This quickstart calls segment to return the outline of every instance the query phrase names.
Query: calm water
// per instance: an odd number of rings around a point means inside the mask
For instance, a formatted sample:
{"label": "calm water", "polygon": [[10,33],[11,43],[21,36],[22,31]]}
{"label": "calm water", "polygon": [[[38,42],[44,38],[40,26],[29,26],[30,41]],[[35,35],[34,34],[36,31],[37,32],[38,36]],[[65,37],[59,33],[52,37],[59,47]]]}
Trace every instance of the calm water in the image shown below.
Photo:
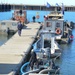
{"label": "calm water", "polygon": [[[75,38],[74,39],[72,43],[71,44],[67,44],[63,45],[63,43],[61,46],[62,50],[62,54],[60,59],[56,61],[58,62],[57,63],[60,67],[61,68],[60,71],[61,74],[59,75],[75,75],[75,46],[74,48],[75,44]],[[43,16],[49,13],[49,11],[32,11],[32,12],[28,10],[27,13],[27,19],[31,22],[32,21],[32,17],[37,15],[35,14],[38,12],[40,16],[40,19],[36,19],[36,21],[43,21]],[[66,20],[75,22],[75,12],[65,12],[64,19]],[[2,20],[11,19],[12,15],[13,10],[12,12],[11,10],[10,12],[0,12],[0,20]],[[11,36],[8,38],[7,35],[3,34],[0,34],[0,46],[6,42],[9,38],[13,37]],[[74,29],[73,32],[74,37],[75,37],[75,31]]]}
{"label": "calm water", "polygon": [[11,35],[7,36],[7,34],[1,33],[0,34],[0,47],[2,45],[10,39],[13,35]]}
{"label": "calm water", "polygon": [[[39,16],[40,14],[40,19],[36,19],[36,21],[43,21],[44,20],[43,16],[50,13],[49,11],[32,11],[31,13],[31,11],[27,11],[27,19],[30,21],[32,21],[32,17],[35,16],[36,16],[37,12],[38,12]],[[65,12],[64,16],[64,20],[72,21],[75,22],[75,12]]]}
{"label": "calm water", "polygon": [[[63,44],[60,46],[62,50],[62,54],[60,60],[55,61],[57,62],[57,63],[60,67],[60,72],[61,74],[59,75],[75,75],[75,37],[73,41],[71,42],[73,43],[67,44]],[[75,30],[74,28],[73,32],[74,38],[75,36]]]}
{"label": "calm water", "polygon": [[[38,21],[43,21],[44,20],[43,16],[51,12],[47,11],[37,11],[39,10],[35,11],[27,10],[27,17],[28,21],[32,22],[30,21],[32,21],[32,17],[35,16],[36,16],[37,12],[39,14],[40,18],[35,20]],[[11,19],[12,15],[12,14],[14,11],[13,10],[9,12],[0,12],[0,20],[2,20]],[[75,12],[65,12],[64,16],[64,20],[72,21],[75,22]]]}

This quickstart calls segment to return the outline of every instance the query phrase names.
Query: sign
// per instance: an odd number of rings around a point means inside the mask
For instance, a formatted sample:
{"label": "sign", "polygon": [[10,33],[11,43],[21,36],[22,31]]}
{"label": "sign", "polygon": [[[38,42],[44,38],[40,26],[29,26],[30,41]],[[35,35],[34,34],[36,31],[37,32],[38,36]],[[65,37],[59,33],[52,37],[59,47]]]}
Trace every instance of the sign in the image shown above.
{"label": "sign", "polygon": [[36,14],[36,19],[39,19],[40,18],[39,13],[38,11]]}

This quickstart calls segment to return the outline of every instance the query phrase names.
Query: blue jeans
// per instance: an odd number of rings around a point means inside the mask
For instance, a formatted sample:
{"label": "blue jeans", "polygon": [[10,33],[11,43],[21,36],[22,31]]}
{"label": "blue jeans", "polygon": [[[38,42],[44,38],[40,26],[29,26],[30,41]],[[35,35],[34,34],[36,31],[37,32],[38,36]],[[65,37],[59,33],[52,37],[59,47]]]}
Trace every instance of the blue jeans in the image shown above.
{"label": "blue jeans", "polygon": [[18,30],[18,35],[21,36],[21,30]]}

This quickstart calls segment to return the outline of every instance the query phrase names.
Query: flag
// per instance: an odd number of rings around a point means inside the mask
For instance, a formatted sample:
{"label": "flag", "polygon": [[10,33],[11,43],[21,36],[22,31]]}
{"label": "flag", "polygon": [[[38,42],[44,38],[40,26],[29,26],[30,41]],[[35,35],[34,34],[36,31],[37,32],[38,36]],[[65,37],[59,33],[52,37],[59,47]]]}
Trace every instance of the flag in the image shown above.
{"label": "flag", "polygon": [[62,10],[62,14],[64,14],[64,4],[62,2],[62,8],[61,6]]}
{"label": "flag", "polygon": [[57,4],[56,2],[56,6],[59,6],[58,2]]}
{"label": "flag", "polygon": [[61,9],[60,5],[57,3],[56,2],[56,7],[58,7],[57,10],[60,11]]}
{"label": "flag", "polygon": [[39,13],[38,11],[36,14],[36,18],[39,19],[40,18]]}
{"label": "flag", "polygon": [[49,5],[48,1],[46,7],[49,8],[50,7],[50,3]]}

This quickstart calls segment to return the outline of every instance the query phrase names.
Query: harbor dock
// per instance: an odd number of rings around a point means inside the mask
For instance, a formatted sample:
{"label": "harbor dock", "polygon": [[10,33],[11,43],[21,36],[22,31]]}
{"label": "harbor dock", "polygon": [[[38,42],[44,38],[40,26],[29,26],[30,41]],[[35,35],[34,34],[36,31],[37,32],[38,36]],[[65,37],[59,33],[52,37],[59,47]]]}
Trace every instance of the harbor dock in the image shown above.
{"label": "harbor dock", "polygon": [[41,26],[41,24],[37,23],[30,23],[25,26],[27,27],[22,30],[22,35],[21,36],[17,35],[19,34],[17,33],[4,44],[1,46],[0,47],[0,75],[14,75],[18,69],[19,69],[22,64],[22,62],[24,58],[27,51],[29,51],[35,39],[35,37],[36,37]]}

